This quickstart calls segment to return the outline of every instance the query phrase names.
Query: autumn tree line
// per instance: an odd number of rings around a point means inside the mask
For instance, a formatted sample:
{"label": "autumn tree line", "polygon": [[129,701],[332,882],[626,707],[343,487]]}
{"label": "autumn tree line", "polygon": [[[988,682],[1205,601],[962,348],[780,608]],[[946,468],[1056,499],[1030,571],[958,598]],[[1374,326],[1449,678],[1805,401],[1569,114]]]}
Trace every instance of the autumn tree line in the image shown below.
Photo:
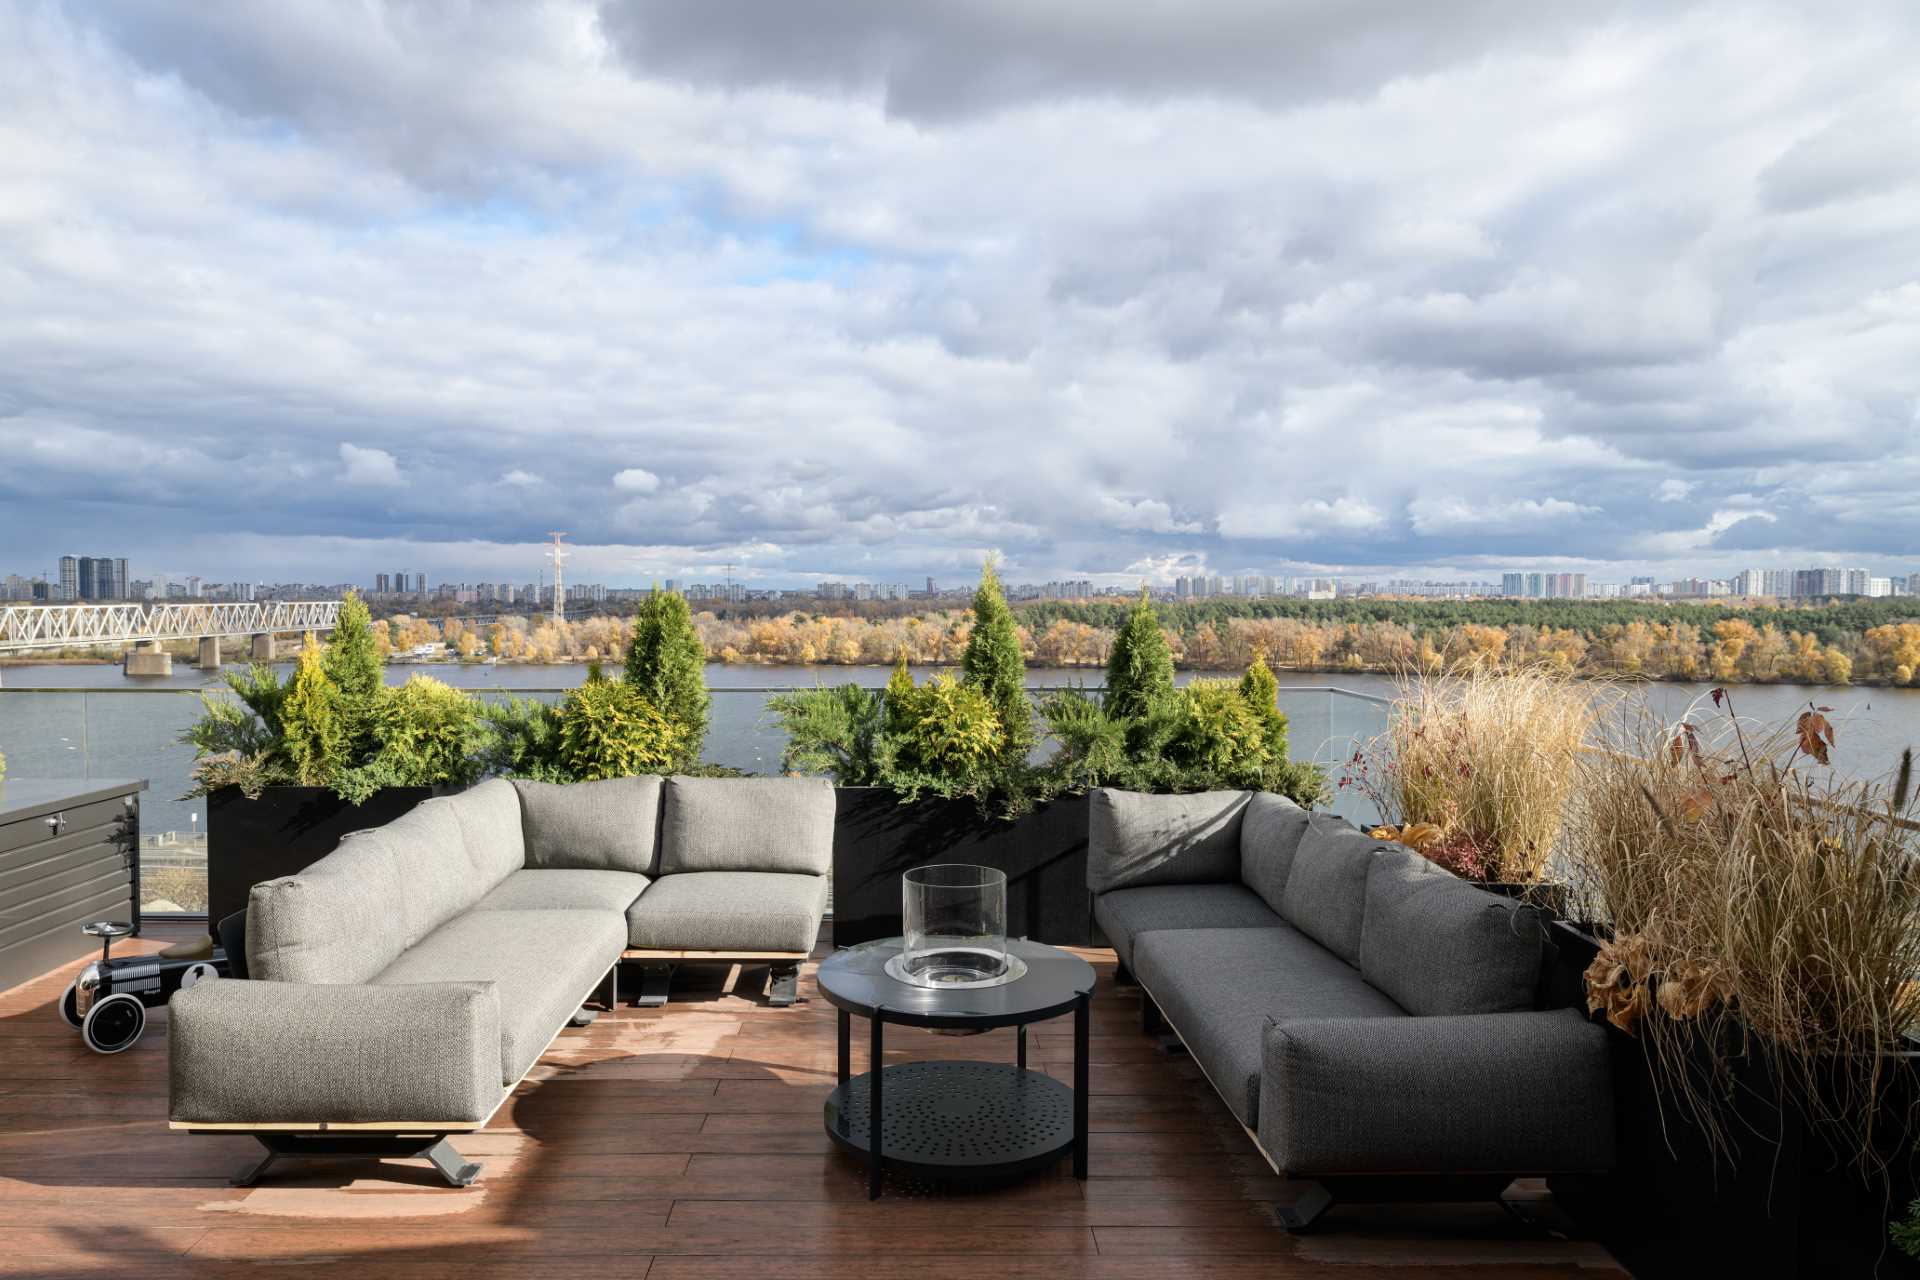
{"label": "autumn tree line", "polygon": [[[1435,671],[1461,659],[1482,658],[1514,665],[1539,664],[1583,674],[1711,682],[1913,685],[1920,670],[1920,600],[1852,601],[1807,608],[1664,605],[1593,601],[1272,601],[1202,601],[1155,608],[1177,665],[1192,670],[1243,671],[1260,652],[1274,669],[1333,672]],[[702,611],[693,621],[710,662],[884,666],[904,657],[917,666],[959,662],[971,633],[971,613],[955,608],[884,617],[793,612],[761,616]],[[443,643],[463,658],[540,662],[608,660],[624,652],[631,638],[631,621],[614,615],[565,620],[506,616],[486,623],[399,615],[374,630],[382,651],[393,654],[423,643]],[[1092,668],[1104,665],[1126,613],[1123,604],[1043,602],[1014,607],[1023,654],[1030,665]]]}

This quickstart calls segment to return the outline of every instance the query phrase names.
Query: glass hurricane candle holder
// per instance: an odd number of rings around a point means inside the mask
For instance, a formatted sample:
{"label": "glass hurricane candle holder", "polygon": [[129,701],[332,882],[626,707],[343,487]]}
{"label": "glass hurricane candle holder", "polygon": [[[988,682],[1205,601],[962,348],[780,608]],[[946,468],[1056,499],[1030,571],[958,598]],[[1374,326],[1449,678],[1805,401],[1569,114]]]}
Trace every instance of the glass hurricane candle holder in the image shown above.
{"label": "glass hurricane candle holder", "polygon": [[909,981],[929,987],[986,985],[1007,980],[1011,973],[1006,944],[1007,874],[992,868],[963,864],[936,864],[907,871],[903,877],[903,945],[900,965]]}

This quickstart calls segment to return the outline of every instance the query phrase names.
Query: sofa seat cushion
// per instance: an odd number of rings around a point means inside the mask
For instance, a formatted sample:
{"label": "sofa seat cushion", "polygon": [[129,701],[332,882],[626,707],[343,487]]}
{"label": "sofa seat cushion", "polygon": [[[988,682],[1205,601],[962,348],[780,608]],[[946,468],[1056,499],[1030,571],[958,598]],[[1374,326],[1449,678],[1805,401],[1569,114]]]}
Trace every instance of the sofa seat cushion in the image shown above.
{"label": "sofa seat cushion", "polygon": [[628,939],[634,948],[682,950],[810,952],[815,944],[826,905],[826,876],[765,872],[712,871],[677,873],[653,881],[627,911]]}
{"label": "sofa seat cushion", "polygon": [[1135,942],[1139,934],[1154,930],[1261,927],[1281,926],[1284,921],[1253,892],[1239,884],[1212,883],[1187,885],[1147,886],[1116,890],[1096,896],[1093,915],[1123,964],[1133,969]]}
{"label": "sofa seat cushion", "polygon": [[1088,889],[1097,894],[1141,885],[1236,881],[1239,877],[1242,818],[1251,795],[1243,790],[1153,795],[1099,787],[1089,793]]}
{"label": "sofa seat cushion", "polygon": [[603,870],[526,869],[515,872],[475,905],[474,910],[601,910],[624,914],[650,883],[648,877],[630,872]]}
{"label": "sofa seat cushion", "polygon": [[622,914],[609,910],[522,910],[514,911],[473,911],[455,918],[399,957],[373,980],[378,985],[484,981],[495,985],[500,1017],[502,1082],[510,1085],[526,1072],[620,957],[626,943]]}
{"label": "sofa seat cushion", "polygon": [[1270,1023],[1298,1018],[1407,1017],[1393,1000],[1369,986],[1353,968],[1306,935],[1284,924],[1264,929],[1211,928],[1145,932],[1134,939],[1134,972],[1231,1110],[1248,1129],[1257,1127],[1266,1033]]}

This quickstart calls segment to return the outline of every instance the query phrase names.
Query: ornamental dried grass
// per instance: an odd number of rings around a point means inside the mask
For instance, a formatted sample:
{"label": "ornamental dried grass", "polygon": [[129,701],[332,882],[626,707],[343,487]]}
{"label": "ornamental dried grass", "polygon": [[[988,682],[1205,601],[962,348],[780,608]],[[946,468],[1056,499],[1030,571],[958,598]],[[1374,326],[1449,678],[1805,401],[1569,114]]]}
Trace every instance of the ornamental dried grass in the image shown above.
{"label": "ornamental dried grass", "polygon": [[1360,785],[1375,801],[1386,820],[1405,826],[1430,824],[1443,834],[1424,851],[1437,862],[1470,877],[1535,884],[1546,878],[1574,787],[1578,755],[1604,705],[1612,700],[1610,686],[1578,681],[1549,666],[1503,668],[1479,661],[1436,676],[1413,676],[1403,680],[1385,731],[1358,751],[1343,785]]}
{"label": "ornamental dried grass", "polygon": [[1820,707],[1773,731],[1739,719],[1724,691],[1714,691],[1712,708],[1697,706],[1677,725],[1662,724],[1642,705],[1615,719],[1608,743],[1584,757],[1564,844],[1584,913],[1613,931],[1589,973],[1589,1006],[1643,1039],[1655,1070],[1720,1153],[1736,1159],[1739,1133],[1722,1101],[1731,1094],[1735,1061],[1745,1054],[1762,1059],[1780,1107],[1797,1107],[1834,1147],[1870,1169],[1878,1163],[1873,1132],[1894,1055],[1907,1053],[1920,1011],[1920,836],[1911,820],[1910,756],[1880,781],[1846,782],[1824,763],[1837,738]]}

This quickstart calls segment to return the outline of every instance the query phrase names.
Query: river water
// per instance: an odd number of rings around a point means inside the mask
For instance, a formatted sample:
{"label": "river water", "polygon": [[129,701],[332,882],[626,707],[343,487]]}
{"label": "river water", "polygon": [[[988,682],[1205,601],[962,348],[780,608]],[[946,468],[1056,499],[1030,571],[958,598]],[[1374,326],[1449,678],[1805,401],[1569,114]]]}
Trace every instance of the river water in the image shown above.
{"label": "river water", "polygon": [[[199,713],[199,690],[224,687],[218,677],[181,664],[170,678],[130,679],[115,665],[43,665],[0,668],[0,747],[12,777],[146,777],[152,786],[143,803],[143,832],[193,835],[205,825],[203,802],[182,800],[193,755],[177,738]],[[1736,686],[1731,691],[1742,717],[1767,723],[1787,723],[1811,701],[1828,708],[1838,731],[1833,767],[1849,776],[1867,779],[1891,772],[1901,749],[1920,740],[1920,689]],[[777,771],[784,739],[763,708],[767,691],[848,682],[880,687],[891,673],[888,667],[714,665],[705,674],[715,697],[704,756],[713,762],[764,774]],[[1354,738],[1377,732],[1384,712],[1378,702],[1397,691],[1393,678],[1361,673],[1315,674],[1282,672],[1280,704],[1292,719],[1294,756],[1328,763],[1344,759]],[[552,699],[584,680],[585,665],[468,665],[437,663],[388,665],[385,678],[396,684],[419,672],[462,688]],[[1636,691],[1664,718],[1675,718],[1711,690],[1705,684],[1650,684]],[[1099,685],[1104,674],[1097,669],[1029,669],[1030,686]]]}

